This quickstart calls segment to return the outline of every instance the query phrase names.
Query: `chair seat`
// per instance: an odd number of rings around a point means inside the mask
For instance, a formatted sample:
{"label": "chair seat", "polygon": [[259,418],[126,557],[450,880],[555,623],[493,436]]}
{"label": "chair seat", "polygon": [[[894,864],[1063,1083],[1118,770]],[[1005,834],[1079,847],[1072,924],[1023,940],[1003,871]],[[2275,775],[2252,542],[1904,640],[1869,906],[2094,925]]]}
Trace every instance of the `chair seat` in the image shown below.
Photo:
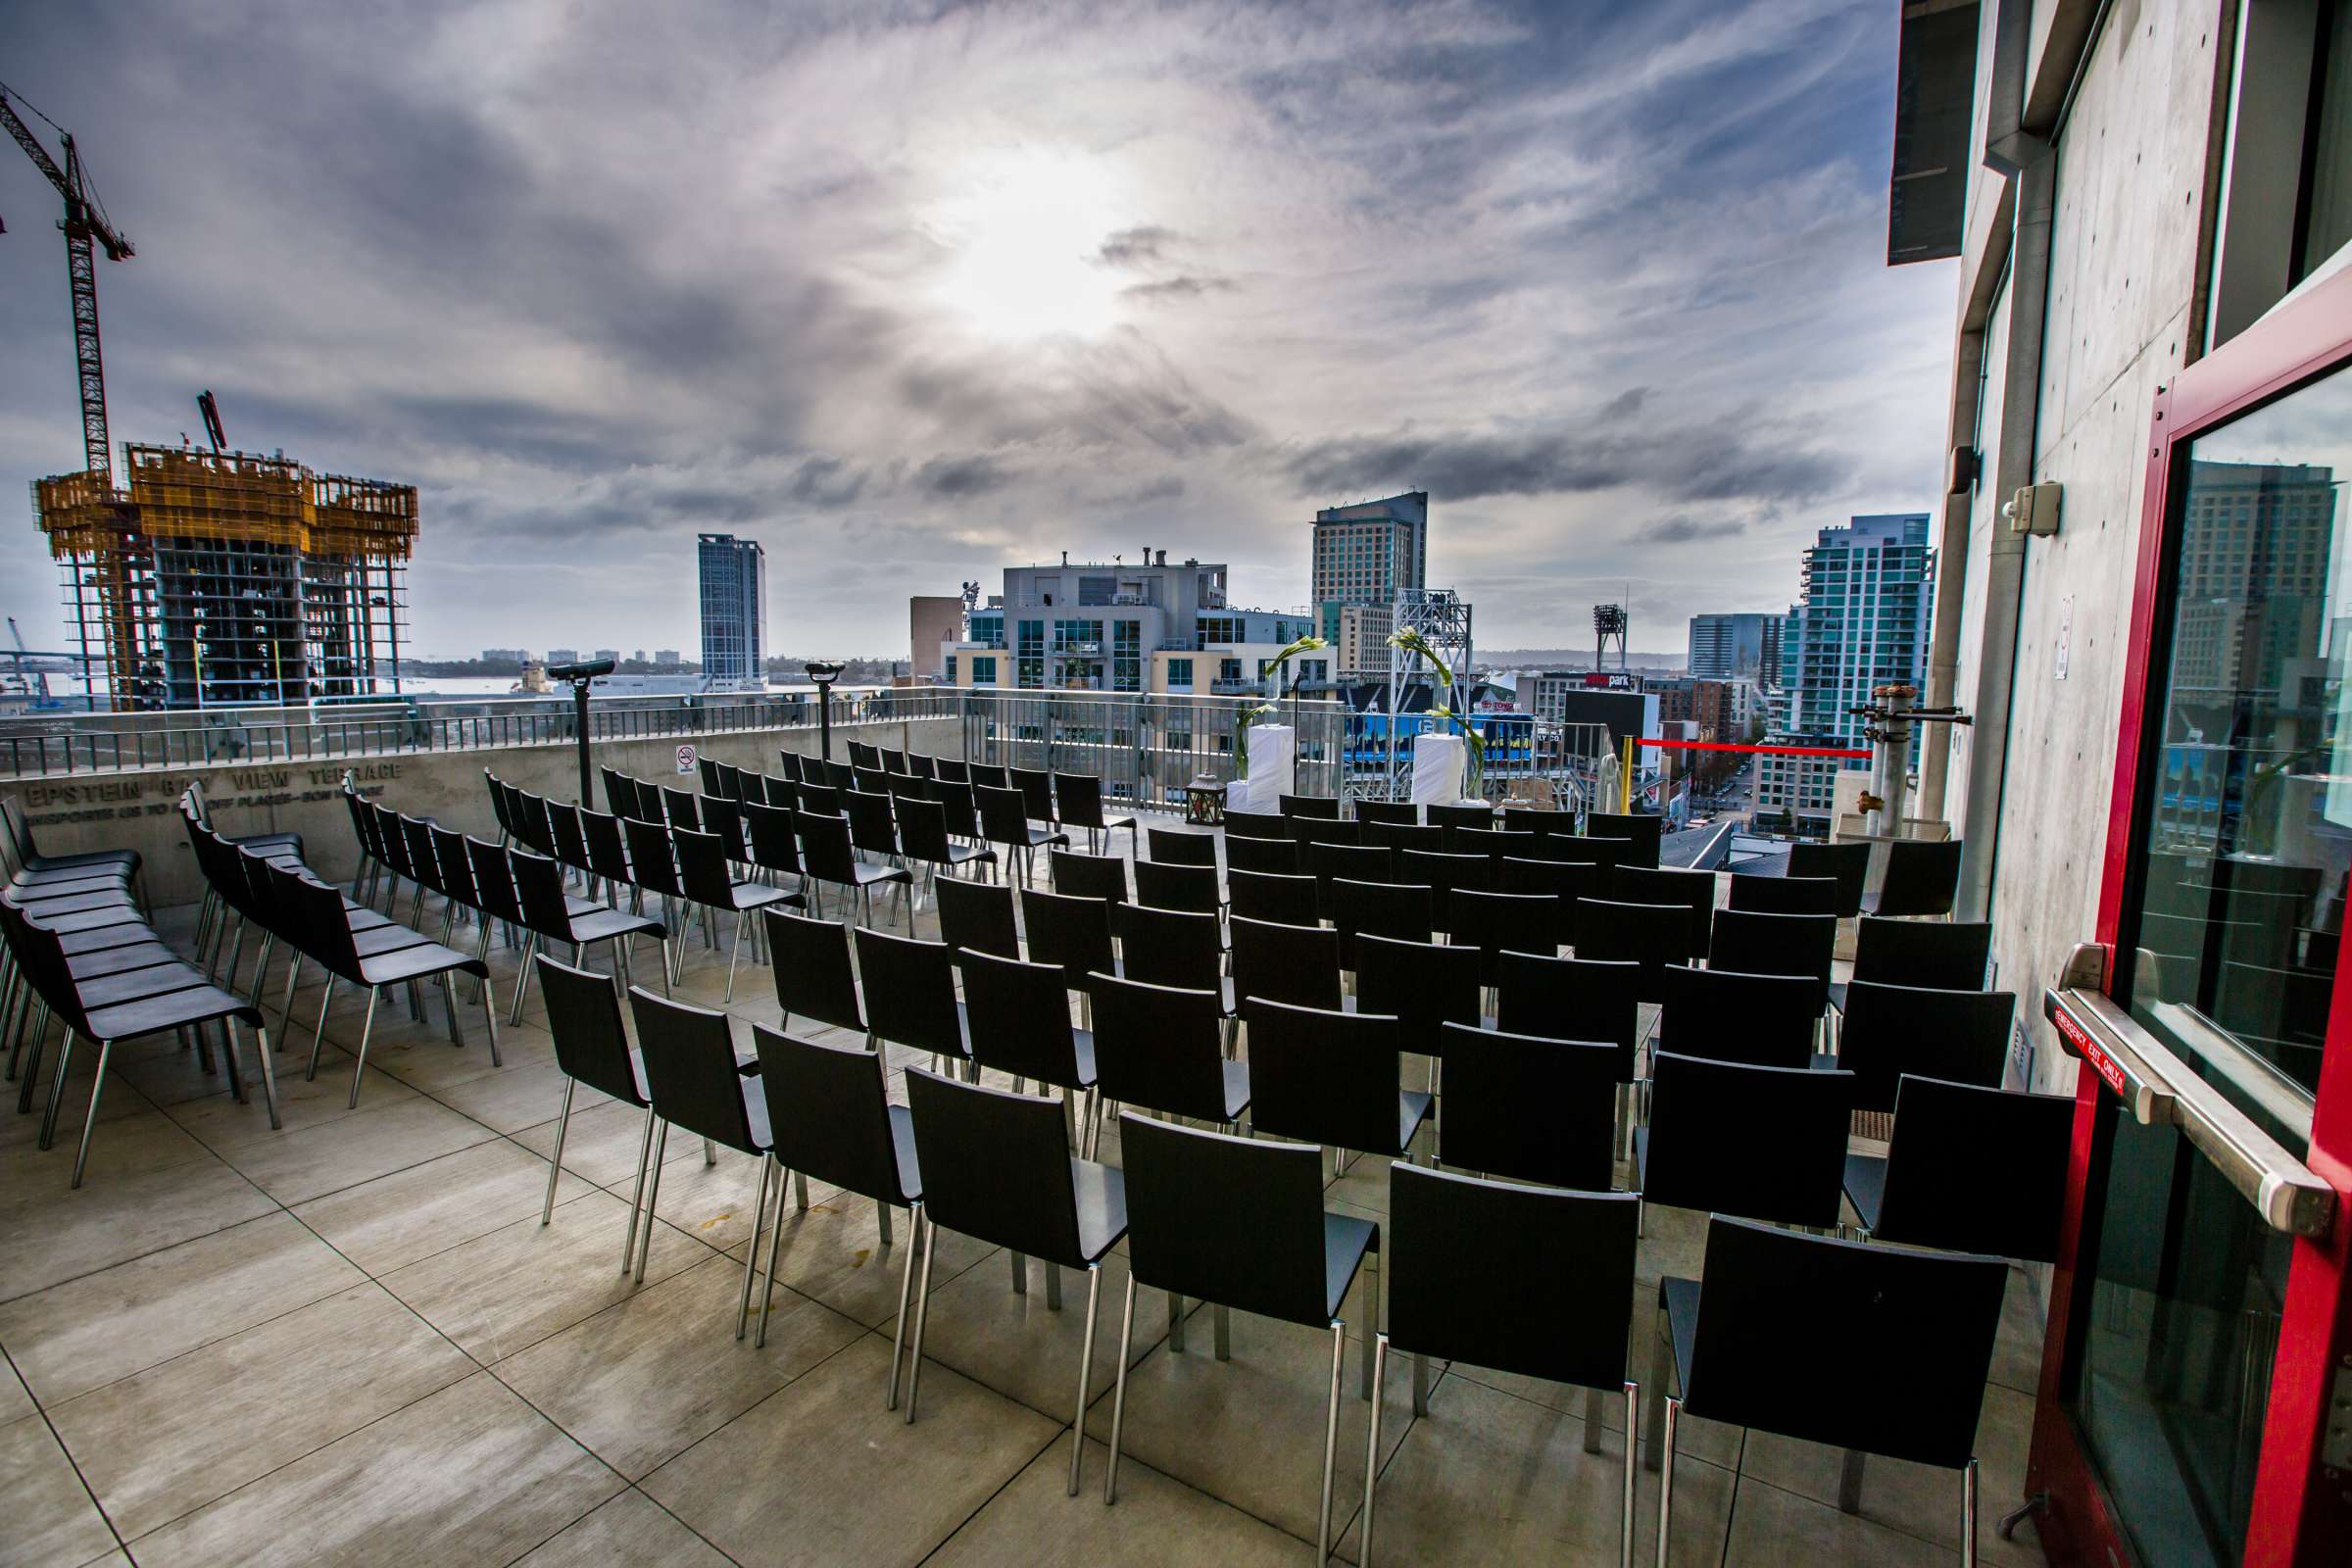
{"label": "chair seat", "polygon": [[126,948],[142,946],[157,940],[152,929],[142,921],[122,921],[60,935],[61,952],[70,958]]}
{"label": "chair seat", "polygon": [[1097,1081],[1095,1038],[1091,1030],[1072,1027],[1073,1053],[1080,1081],[1076,1086],[1062,1086],[1085,1089],[1093,1087]]}
{"label": "chair seat", "polygon": [[757,909],[778,905],[806,908],[806,900],[799,894],[762,883],[744,881],[730,884],[730,907],[739,911]]}
{"label": "chair seat", "polygon": [[91,978],[75,977],[74,984],[75,998],[85,1011],[94,1012],[150,998],[211,984],[202,973],[188,964],[153,965]]}
{"label": "chair seat", "polygon": [[1032,848],[1054,845],[1067,846],[1070,842],[1068,833],[1057,829],[1031,826],[1026,829],[1026,843]]}
{"label": "chair seat", "polygon": [[573,914],[569,921],[570,940],[576,944],[584,944],[631,935],[650,935],[658,941],[666,939],[666,928],[657,918],[598,905],[592,910]]}
{"label": "chair seat", "polygon": [[1378,1248],[1378,1227],[1374,1222],[1348,1215],[1328,1212],[1324,1214],[1326,1252],[1327,1297],[1327,1317],[1337,1318],[1348,1290],[1367,1253]]}
{"label": "chair seat", "polygon": [[1110,1250],[1127,1229],[1127,1213],[1122,1171],[1091,1160],[1074,1157],[1070,1160],[1075,1201],[1081,1264],[1091,1264]]}
{"label": "chair seat", "polygon": [[1238,1122],[1242,1113],[1250,1102],[1251,1093],[1248,1062],[1239,1060],[1222,1060],[1225,1120],[1230,1123]]}
{"label": "chair seat", "polygon": [[414,946],[389,951],[373,956],[362,954],[359,966],[361,983],[377,986],[435,975],[453,969],[487,978],[487,965],[466,955],[433,942],[423,941]]}
{"label": "chair seat", "polygon": [[134,873],[142,863],[138,852],[124,849],[82,852],[63,855],[35,855],[24,858],[24,869],[34,873],[73,868],[103,866],[120,866]]}
{"label": "chair seat", "polygon": [[87,1014],[90,1036],[99,1041],[117,1041],[234,1016],[257,1028],[264,1022],[260,1010],[218,987],[206,984],[117,1005]]}
{"label": "chair seat", "polygon": [[921,1200],[922,1192],[920,1172],[913,1133],[911,1111],[905,1105],[891,1104],[886,1106],[891,1134],[898,1189],[896,1200],[904,1204]]}
{"label": "chair seat", "polygon": [[69,975],[77,982],[161,964],[181,962],[178,955],[161,941],[146,941],[98,950],[85,954],[68,954],[66,959]]}
{"label": "chair seat", "polygon": [[1887,1163],[1886,1157],[1850,1152],[1846,1156],[1842,1186],[1844,1193],[1864,1228],[1875,1232],[1882,1212]]}
{"label": "chair seat", "polygon": [[945,860],[938,862],[954,867],[975,862],[994,862],[999,858],[993,847],[958,844],[951,842],[947,847],[948,853]]}
{"label": "chair seat", "polygon": [[882,865],[864,861],[854,861],[852,867],[855,880],[851,885],[860,889],[882,883],[904,883],[911,881],[911,873],[902,866]]}
{"label": "chair seat", "polygon": [[1847,992],[1847,982],[1832,981],[1828,987],[1828,1006],[1841,1015],[1845,1011]]}
{"label": "chair seat", "polygon": [[41,923],[51,931],[61,934],[81,933],[129,925],[150,936],[152,931],[134,909],[122,906],[61,914],[54,917],[43,914]]}
{"label": "chair seat", "polygon": [[35,875],[19,874],[11,879],[7,891],[9,899],[21,904],[30,900],[108,892],[128,893],[132,882],[128,876],[109,873],[92,874],[74,873]]}
{"label": "chair seat", "polygon": [[387,922],[381,925],[363,930],[355,929],[352,934],[354,948],[364,959],[380,956],[395,952],[429,944],[430,939],[405,926]]}
{"label": "chair seat", "polygon": [[264,855],[286,854],[299,858],[303,853],[303,838],[298,832],[273,832],[231,837],[226,842],[236,847]]}
{"label": "chair seat", "polygon": [[[1666,1313],[1675,1374],[1674,1387],[1683,1388],[1693,1351],[1700,1306],[1701,1281],[1670,1276],[1660,1279],[1660,1301]],[[1652,1376],[1663,1377],[1664,1368],[1652,1368]]]}
{"label": "chair seat", "polygon": [[1430,1094],[1418,1091],[1399,1090],[1399,1137],[1397,1147],[1399,1152],[1409,1148],[1412,1140],[1422,1124],[1430,1115],[1433,1100]]}
{"label": "chair seat", "polygon": [[127,910],[136,915],[136,903],[125,890],[110,888],[95,892],[71,892],[42,889],[11,890],[10,904],[37,915],[44,923],[59,916],[98,910]]}

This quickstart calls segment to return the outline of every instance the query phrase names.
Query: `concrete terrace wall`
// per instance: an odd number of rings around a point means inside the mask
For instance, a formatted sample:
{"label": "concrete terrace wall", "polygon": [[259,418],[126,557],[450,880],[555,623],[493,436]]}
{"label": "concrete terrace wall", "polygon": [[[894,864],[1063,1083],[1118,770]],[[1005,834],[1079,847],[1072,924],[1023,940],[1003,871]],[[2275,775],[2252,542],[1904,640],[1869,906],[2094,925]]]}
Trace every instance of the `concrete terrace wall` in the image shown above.
{"label": "concrete terrace wall", "polygon": [[[563,742],[318,760],[229,762],[183,768],[92,772],[0,783],[0,794],[23,808],[44,855],[127,846],[141,852],[150,899],[159,906],[191,902],[201,895],[200,879],[173,805],[190,781],[200,783],[218,828],[231,835],[282,829],[302,833],[308,864],[329,880],[349,881],[359,860],[339,784],[348,767],[367,796],[406,812],[434,817],[444,825],[494,839],[498,831],[482,776],[485,767],[523,789],[568,801],[578,790],[577,747]],[[779,749],[814,757],[821,737],[814,727],[792,728],[597,742],[593,761],[651,781],[676,781],[678,746],[691,743],[699,757],[773,772]],[[846,761],[848,738],[931,756],[962,757],[962,724],[958,718],[922,718],[835,725],[835,758]]]}

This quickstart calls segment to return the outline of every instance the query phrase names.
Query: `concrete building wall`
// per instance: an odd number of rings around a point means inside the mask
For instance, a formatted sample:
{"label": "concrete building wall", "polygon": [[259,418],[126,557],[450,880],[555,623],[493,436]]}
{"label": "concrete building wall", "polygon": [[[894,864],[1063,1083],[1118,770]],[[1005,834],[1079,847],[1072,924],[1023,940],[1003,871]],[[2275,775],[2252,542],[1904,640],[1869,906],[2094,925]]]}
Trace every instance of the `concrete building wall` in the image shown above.
{"label": "concrete building wall", "polygon": [[909,601],[909,669],[916,676],[938,677],[944,671],[943,645],[955,645],[963,637],[962,601],[959,596],[910,596]]}

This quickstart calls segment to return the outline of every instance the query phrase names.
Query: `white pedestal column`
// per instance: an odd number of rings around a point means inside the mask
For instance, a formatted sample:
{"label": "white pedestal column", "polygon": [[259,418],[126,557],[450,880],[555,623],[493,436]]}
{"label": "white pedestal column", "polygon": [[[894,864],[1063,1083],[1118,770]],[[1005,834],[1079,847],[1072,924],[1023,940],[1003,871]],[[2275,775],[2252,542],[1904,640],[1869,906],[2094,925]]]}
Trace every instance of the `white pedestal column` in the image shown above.
{"label": "white pedestal column", "polygon": [[1410,798],[1416,805],[1452,805],[1462,798],[1467,756],[1465,742],[1456,734],[1428,732],[1414,738],[1414,757],[1410,779]]}
{"label": "white pedestal column", "polygon": [[1249,777],[1236,780],[1228,792],[1228,808],[1266,812],[1278,811],[1280,794],[1295,793],[1296,732],[1290,726],[1261,722],[1243,731]]}

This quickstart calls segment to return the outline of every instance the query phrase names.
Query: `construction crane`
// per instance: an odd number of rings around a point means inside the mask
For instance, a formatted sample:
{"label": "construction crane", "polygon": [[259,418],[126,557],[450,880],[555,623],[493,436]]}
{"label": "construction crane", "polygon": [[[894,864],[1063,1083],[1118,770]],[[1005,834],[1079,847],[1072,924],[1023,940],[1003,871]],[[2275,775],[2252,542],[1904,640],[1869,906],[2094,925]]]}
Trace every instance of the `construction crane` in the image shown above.
{"label": "construction crane", "polygon": [[25,662],[29,656],[16,617],[12,615],[7,617],[9,629],[14,642],[17,674],[20,683],[28,695],[33,692],[37,680],[37,696],[45,705],[51,697],[45,673],[36,672],[31,679],[27,679]]}
{"label": "construction crane", "polygon": [[64,198],[64,214],[59,225],[66,239],[87,469],[102,476],[112,475],[94,266],[95,250],[102,248],[110,261],[122,261],[136,254],[128,240],[113,227],[92,191],[74,138],[34,108],[31,112],[59,131],[65,158],[62,169],[19,115],[5,87],[0,85],[0,121]]}

